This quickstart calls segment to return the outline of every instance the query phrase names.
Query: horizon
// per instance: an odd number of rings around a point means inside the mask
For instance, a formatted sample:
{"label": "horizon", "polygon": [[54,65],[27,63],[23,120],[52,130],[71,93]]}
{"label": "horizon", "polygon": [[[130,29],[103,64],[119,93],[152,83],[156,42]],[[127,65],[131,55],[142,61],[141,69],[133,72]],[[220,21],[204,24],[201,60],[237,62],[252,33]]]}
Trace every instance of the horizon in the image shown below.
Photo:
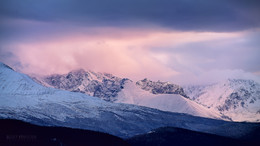
{"label": "horizon", "polygon": [[237,0],[203,1],[176,0],[172,1],[168,0],[159,1],[155,0],[145,1],[123,1],[118,0],[106,1],[69,1],[34,1],[26,0],[22,2],[17,0],[2,0],[0,8],[0,61],[22,73],[44,75],[65,73],[77,69],[91,70],[95,72],[107,72],[116,76],[138,80],[146,78],[156,81],[161,80],[183,85],[188,84],[206,84],[230,78],[252,79],[260,82],[260,68],[259,64],[260,44],[260,2],[256,0]]}

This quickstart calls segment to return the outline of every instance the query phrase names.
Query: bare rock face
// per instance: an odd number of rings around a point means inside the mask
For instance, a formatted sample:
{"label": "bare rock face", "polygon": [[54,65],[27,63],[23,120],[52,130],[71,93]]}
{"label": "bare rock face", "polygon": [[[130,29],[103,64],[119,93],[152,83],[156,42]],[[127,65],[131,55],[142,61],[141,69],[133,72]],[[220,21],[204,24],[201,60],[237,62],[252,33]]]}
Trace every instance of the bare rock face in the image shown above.
{"label": "bare rock face", "polygon": [[124,87],[125,82],[130,79],[124,78],[120,78],[107,73],[97,73],[90,71],[86,71],[82,69],[78,70],[72,71],[67,74],[61,75],[53,75],[42,77],[38,77],[34,78],[38,83],[51,87],[75,92],[79,92],[92,96],[98,97],[106,101],[108,101],[112,102],[116,100],[117,95]]}
{"label": "bare rock face", "polygon": [[181,95],[185,97],[188,97],[184,92],[183,88],[178,85],[167,82],[158,81],[156,82],[149,80],[146,78],[144,79],[137,82],[136,81],[136,85],[140,87],[142,89],[150,92],[154,94],[177,94]]}

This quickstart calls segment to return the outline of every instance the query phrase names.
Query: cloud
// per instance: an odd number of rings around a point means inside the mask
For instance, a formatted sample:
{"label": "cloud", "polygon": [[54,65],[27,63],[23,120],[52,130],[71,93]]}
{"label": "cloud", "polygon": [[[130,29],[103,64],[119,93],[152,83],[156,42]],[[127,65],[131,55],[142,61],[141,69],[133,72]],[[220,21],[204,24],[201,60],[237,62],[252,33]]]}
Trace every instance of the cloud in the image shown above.
{"label": "cloud", "polygon": [[[91,34],[90,36],[77,34],[68,34],[64,37],[57,38],[55,39],[51,38],[47,40],[29,41],[15,43],[14,42],[6,46],[6,48],[11,48],[8,51],[14,54],[17,61],[22,64],[21,70],[26,73],[44,74],[61,73],[66,73],[74,69],[81,68],[95,70],[93,71],[107,72],[124,77],[129,77],[132,79],[139,79],[147,77],[155,79],[163,78],[165,79],[170,76],[177,74],[177,72],[171,69],[149,55],[149,50],[144,47],[146,43],[148,43],[155,37],[149,32],[134,32],[130,30],[126,32],[126,30],[118,30],[113,29],[114,34],[120,34],[122,35],[113,35],[113,34],[101,35],[98,33],[95,35]],[[112,30],[104,30],[104,27],[102,31],[106,31],[110,32]],[[144,39],[142,36],[148,36]],[[135,36],[139,34],[139,37]],[[122,31],[125,33],[120,33]]]}
{"label": "cloud", "polygon": [[207,70],[199,72],[195,74],[191,72],[186,72],[172,77],[170,80],[175,83],[182,85],[202,85],[215,83],[229,79],[244,79],[249,80],[247,79],[253,80],[259,83],[260,83],[260,80],[259,75],[256,75],[249,72],[246,72],[240,69],[223,69],[221,70],[215,69],[211,70]]}
{"label": "cloud", "polygon": [[258,15],[260,12],[260,2],[257,0],[221,0],[215,1],[201,0],[197,1],[189,0],[133,0],[129,1],[113,0],[90,0],[86,1],[82,0],[59,0],[51,1],[53,0],[37,1],[25,0],[21,1],[17,0],[2,0],[0,3],[0,12],[3,21],[7,17],[32,20],[54,22],[68,22],[84,26],[98,26],[135,27],[159,26],[177,30],[188,31],[240,31],[255,28],[259,28],[260,20]]}
{"label": "cloud", "polygon": [[[180,70],[185,68],[191,68],[188,70],[198,70],[196,69],[205,70],[210,70],[217,69],[221,70],[230,69],[240,69],[244,70],[248,72],[256,72],[260,70],[258,55],[260,52],[259,47],[260,43],[256,41],[256,39],[260,33],[258,31],[254,32],[245,32],[225,34],[219,33],[215,34],[215,38],[213,34],[209,35],[211,38],[206,35],[208,33],[199,33],[200,35],[204,34],[204,40],[192,41],[188,41],[175,46],[168,47],[154,48],[152,49],[157,53],[163,53],[168,54],[168,58],[170,58],[168,66],[171,66],[176,69]],[[171,63],[176,62],[178,63]]]}
{"label": "cloud", "polygon": [[[102,72],[108,72],[123,77],[128,77],[134,80],[138,80],[147,77],[156,80],[167,80],[181,84],[192,82],[196,83],[207,82],[212,82],[218,79],[226,78],[224,71],[238,73],[236,70],[251,72],[256,72],[260,70],[258,64],[258,42],[252,38],[258,37],[258,32],[231,32],[227,33],[213,32],[189,32],[173,31],[162,29],[158,29],[152,30],[148,28],[144,29],[103,27],[79,28],[75,27],[74,29],[65,31],[61,33],[52,33],[52,35],[48,35],[52,29],[49,30],[50,23],[26,22],[34,25],[35,28],[41,28],[40,32],[33,32],[39,35],[32,34],[33,37],[28,37],[17,39],[7,42],[1,44],[2,48],[1,54],[6,57],[2,60],[8,63],[12,66],[16,63],[16,68],[25,73],[43,74],[62,73],[66,73],[74,69],[82,68]],[[209,80],[210,73],[217,75],[219,71],[219,77]],[[227,72],[227,75],[234,75]],[[55,28],[56,26],[50,25]]]}

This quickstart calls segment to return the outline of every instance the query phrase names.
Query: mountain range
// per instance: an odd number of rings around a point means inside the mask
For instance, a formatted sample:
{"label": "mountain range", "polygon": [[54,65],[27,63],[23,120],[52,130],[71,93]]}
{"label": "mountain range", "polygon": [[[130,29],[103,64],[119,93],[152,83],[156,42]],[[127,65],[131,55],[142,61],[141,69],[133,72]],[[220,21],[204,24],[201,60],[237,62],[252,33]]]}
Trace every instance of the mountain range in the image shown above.
{"label": "mountain range", "polygon": [[[206,108],[190,99],[189,94],[186,94],[185,89],[178,86],[173,86],[161,81],[153,82],[146,79],[141,81],[143,84],[137,84],[130,80],[117,78],[118,83],[113,83],[113,81],[107,81],[110,85],[121,83],[120,91],[115,94],[118,96],[110,96],[114,100],[105,101],[104,98],[90,96],[76,91],[74,92],[47,87],[40,84],[27,75],[17,72],[7,65],[0,63],[0,119],[7,121],[10,119],[23,121],[31,124],[38,125],[40,130],[46,129],[50,131],[59,129],[60,131],[77,132],[76,130],[63,129],[61,127],[86,130],[90,130],[94,132],[85,131],[85,133],[94,133],[95,138],[99,139],[96,132],[107,133],[125,140],[132,145],[142,145],[144,140],[148,140],[144,137],[135,137],[138,135],[147,135],[150,137],[149,133],[153,133],[154,129],[165,127],[170,127],[170,129],[180,129],[177,133],[187,135],[179,137],[178,139],[187,142],[200,142],[201,140],[191,139],[193,140],[185,140],[188,135],[196,135],[199,139],[207,137],[224,140],[228,142],[236,141],[237,144],[240,141],[247,143],[260,143],[255,138],[259,134],[260,124],[249,122],[238,122],[226,121],[218,117],[212,118],[207,118],[199,116],[195,116],[190,113],[181,113],[181,106],[175,107],[178,112],[163,111],[155,108],[147,107],[153,105],[164,105],[159,102],[162,98],[165,105],[187,105],[191,108],[182,111],[193,111],[197,105],[202,106],[201,110]],[[46,134],[34,133],[44,138],[39,140],[44,142],[57,144],[57,141],[48,141],[53,139],[63,143],[71,143],[65,138],[67,134],[56,131],[59,133]],[[170,143],[175,142],[164,136],[164,132],[158,135],[158,139],[164,139]],[[155,85],[156,93],[151,88],[142,89],[145,83]],[[8,143],[11,141],[6,141],[6,136],[0,134],[0,143],[5,139],[2,143]],[[160,87],[167,87],[166,91],[156,90]],[[115,138],[101,134],[110,140]],[[106,93],[115,93],[105,90],[99,90]],[[133,98],[135,94],[138,95],[145,94],[142,96]],[[27,126],[22,124],[22,129],[27,129]],[[111,80],[117,77],[107,76]],[[129,101],[134,102],[133,104],[126,104]],[[3,128],[9,124],[4,122]],[[42,126],[53,127],[55,128],[44,128]],[[149,103],[146,107],[140,105]],[[124,100],[126,103],[119,103]],[[166,129],[166,134],[170,132]],[[1,134],[8,134],[8,129],[7,132]],[[132,94],[132,97],[126,96]],[[148,98],[143,101],[142,98]],[[170,101],[166,104],[166,100]],[[204,114],[208,112],[202,111]],[[79,134],[83,137],[86,136]],[[185,95],[179,95],[184,93]],[[175,101],[180,103],[174,103]],[[198,109],[196,112],[200,112]],[[148,96],[153,95],[153,97]]]}
{"label": "mountain range", "polygon": [[92,96],[98,97],[106,101],[117,103],[123,103],[132,104],[154,108],[165,111],[184,113],[197,116],[234,121],[244,121],[259,122],[260,118],[260,84],[252,80],[233,79],[229,79],[225,81],[209,85],[199,86],[187,86],[183,87],[169,82],[157,81],[152,81],[147,78],[136,82],[134,82],[130,79],[117,77],[107,73],[96,73],[92,71],[86,71],[82,69],[72,71],[67,74],[42,76],[33,76],[32,78],[37,82],[45,86],[76,92],[80,92]]}
{"label": "mountain range", "polygon": [[[238,139],[242,139],[253,133],[260,127],[259,123],[237,122],[225,121],[221,119],[206,118],[189,114],[164,111],[153,108],[146,107],[133,104],[117,103],[119,95],[127,95],[124,91],[130,91],[128,85],[133,85],[141,92],[150,95],[155,95],[152,98],[175,98],[176,101],[181,100],[185,100],[188,106],[190,104],[188,101],[197,105],[199,104],[179,94],[174,93],[164,94],[158,93],[154,94],[150,89],[147,91],[143,89],[128,79],[126,79],[120,88],[120,92],[117,92],[117,96],[110,96],[114,100],[109,102],[99,98],[90,96],[83,93],[67,91],[44,86],[35,82],[32,78],[24,74],[17,72],[8,66],[0,62],[0,119],[15,119],[42,126],[65,127],[89,130],[107,133],[125,139],[141,134],[148,133],[154,129],[162,127],[171,127],[178,128],[226,137]],[[125,96],[126,100],[132,99]],[[142,99],[138,97],[136,102]],[[178,88],[178,92],[183,93]],[[109,77],[111,80],[115,78]],[[191,105],[191,109],[195,108]],[[118,82],[122,81],[120,78]],[[112,81],[107,81],[111,83]]]}
{"label": "mountain range", "polygon": [[45,86],[60,89],[76,92],[84,93],[88,95],[97,97],[102,99],[106,101],[117,103],[124,103],[137,105],[149,107],[172,112],[185,113],[196,116],[213,118],[218,119],[222,119],[229,120],[222,116],[218,113],[203,106],[189,99],[185,93],[183,88],[177,85],[168,82],[164,82],[160,81],[154,82],[147,79],[141,80],[136,83],[129,79],[125,78],[121,78],[105,73],[96,73],[92,71],[85,71],[82,69],[72,71],[67,74],[59,75],[40,76],[36,76],[32,77],[35,81]]}

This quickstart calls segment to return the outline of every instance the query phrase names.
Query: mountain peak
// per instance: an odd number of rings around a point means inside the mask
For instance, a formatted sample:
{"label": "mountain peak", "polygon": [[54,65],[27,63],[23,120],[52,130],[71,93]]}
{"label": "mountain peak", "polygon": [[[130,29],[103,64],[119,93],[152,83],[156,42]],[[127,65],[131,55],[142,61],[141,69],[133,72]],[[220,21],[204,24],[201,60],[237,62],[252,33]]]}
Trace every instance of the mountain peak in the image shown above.
{"label": "mountain peak", "polygon": [[120,78],[107,73],[96,73],[92,71],[86,71],[83,69],[78,69],[72,71],[67,74],[59,75],[53,75],[42,77],[41,78],[37,77],[36,76],[35,81],[44,85],[59,89],[61,89],[75,92],[79,92],[92,96],[98,97],[106,101],[115,101],[117,95],[124,87],[125,82],[130,79],[124,78]]}
{"label": "mountain peak", "polygon": [[73,70],[70,72],[68,73],[77,74],[84,74],[88,72],[81,68],[79,69]]}
{"label": "mountain peak", "polygon": [[253,80],[247,79],[229,79],[225,82],[228,82],[231,86],[233,86],[231,85],[236,86],[234,85],[239,86],[245,85],[250,86],[254,86],[258,84],[259,84],[259,83]]}
{"label": "mountain peak", "polygon": [[259,109],[260,101],[260,84],[256,81],[244,79],[227,79],[225,81],[206,86],[199,86],[187,87],[185,90],[191,99],[195,101],[200,104],[207,106],[209,108],[214,109],[227,116],[231,118],[235,121],[258,121],[259,123],[260,118],[260,114],[258,113]]}
{"label": "mountain peak", "polygon": [[1,62],[0,63],[0,68],[7,68],[13,70],[11,67]]}

